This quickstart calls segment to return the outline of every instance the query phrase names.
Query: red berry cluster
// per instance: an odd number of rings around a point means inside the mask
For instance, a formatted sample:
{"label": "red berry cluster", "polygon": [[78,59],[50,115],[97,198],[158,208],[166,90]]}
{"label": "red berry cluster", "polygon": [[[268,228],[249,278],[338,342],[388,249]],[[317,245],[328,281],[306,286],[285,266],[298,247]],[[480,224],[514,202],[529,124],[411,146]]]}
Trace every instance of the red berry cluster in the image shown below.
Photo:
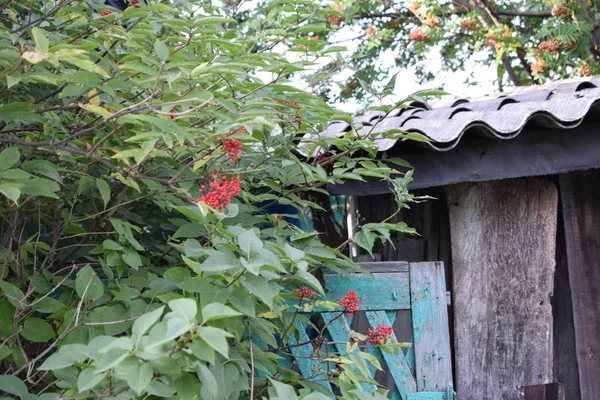
{"label": "red berry cluster", "polygon": [[176,108],[174,106],[173,108],[169,110],[169,115],[171,119],[175,119],[177,117],[175,113],[176,112]]}
{"label": "red berry cluster", "polygon": [[240,154],[242,147],[240,140],[236,139],[227,139],[222,142],[222,146],[225,152],[230,158],[231,164],[235,164],[241,157]]}
{"label": "red berry cluster", "polygon": [[578,70],[579,74],[583,76],[591,76],[592,74],[592,69],[590,65],[584,64],[578,68]]}
{"label": "red berry cluster", "polygon": [[[301,119],[304,117],[297,112],[295,116],[294,115],[294,119],[297,123],[297,130],[301,129],[302,124]],[[285,101],[281,104],[286,105],[291,105],[295,107],[299,112],[300,106],[300,104],[296,102],[286,101]]]}
{"label": "red berry cluster", "polygon": [[222,181],[214,180],[208,186],[203,184],[200,188],[200,193],[205,193],[197,200],[203,202],[207,205],[214,208],[219,211],[221,211],[229,205],[232,197],[239,195],[241,190],[240,186],[241,182],[238,178],[233,178],[233,179]]}
{"label": "red berry cluster", "polygon": [[103,16],[106,16],[112,14],[113,12],[112,10],[106,9],[107,10],[102,10],[100,14]]}
{"label": "red berry cluster", "polygon": [[340,26],[342,22],[346,20],[345,16],[341,15],[342,16],[335,16],[331,14],[328,14],[327,16],[328,20],[332,25],[336,26]]}
{"label": "red berry cluster", "polygon": [[240,127],[237,131],[237,132],[244,133],[246,132],[246,128],[242,126],[243,127]]}
{"label": "red berry cluster", "polygon": [[424,31],[424,30],[420,28],[416,28],[416,29],[410,32],[409,35],[409,39],[414,41],[421,42],[427,42],[429,39],[428,33]]}
{"label": "red berry cluster", "polygon": [[463,19],[461,22],[461,28],[466,31],[474,31],[476,28],[477,23],[475,19],[474,19],[466,18],[468,19]]}
{"label": "red berry cluster", "polygon": [[557,40],[553,39],[550,40],[541,42],[538,47],[539,50],[551,54],[556,54],[559,52],[561,45]]}
{"label": "red berry cluster", "polygon": [[309,298],[316,299],[317,296],[316,293],[305,285],[302,285],[300,288],[295,290],[296,299],[300,301],[304,298]]}
{"label": "red berry cluster", "polygon": [[390,339],[390,337],[393,332],[393,327],[379,324],[378,325],[374,332],[370,327],[368,330],[368,339],[371,344],[382,345],[388,343]]}
{"label": "red berry cluster", "polygon": [[340,306],[344,308],[346,312],[346,317],[351,317],[354,312],[358,311],[358,306],[360,299],[357,294],[354,290],[350,290],[345,297],[340,300]]}

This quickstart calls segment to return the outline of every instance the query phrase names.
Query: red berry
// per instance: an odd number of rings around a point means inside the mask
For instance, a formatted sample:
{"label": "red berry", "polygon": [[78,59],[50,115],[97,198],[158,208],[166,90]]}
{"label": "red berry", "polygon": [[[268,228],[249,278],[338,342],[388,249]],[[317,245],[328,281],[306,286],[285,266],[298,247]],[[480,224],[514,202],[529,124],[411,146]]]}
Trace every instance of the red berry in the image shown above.
{"label": "red berry", "polygon": [[222,146],[225,152],[230,158],[232,164],[236,164],[234,163],[242,157],[238,154],[242,151],[242,146],[240,141],[236,139],[227,139],[223,141]]}
{"label": "red berry", "polygon": [[301,288],[295,290],[296,298],[296,299],[300,301],[304,298],[309,298],[316,299],[317,296],[316,293],[305,285],[302,285]]}
{"label": "red berry", "polygon": [[100,14],[103,16],[106,16],[112,14],[113,12],[112,10],[106,9],[107,10],[102,10]]}
{"label": "red berry", "polygon": [[216,180],[211,182],[208,186],[204,185],[200,186],[200,193],[205,193],[196,201],[202,201],[207,205],[214,208],[219,211],[221,211],[229,205],[232,197],[240,195],[241,189],[241,181],[236,178],[224,181],[220,181]]}
{"label": "red berry", "polygon": [[360,299],[354,290],[350,290],[345,297],[340,300],[340,306],[344,308],[346,312],[346,317],[351,317],[354,312],[358,311],[358,306]]}
{"label": "red berry", "polygon": [[383,345],[390,341],[390,337],[393,332],[393,327],[379,324],[378,325],[374,332],[371,327],[368,330],[368,339],[370,343],[374,344]]}

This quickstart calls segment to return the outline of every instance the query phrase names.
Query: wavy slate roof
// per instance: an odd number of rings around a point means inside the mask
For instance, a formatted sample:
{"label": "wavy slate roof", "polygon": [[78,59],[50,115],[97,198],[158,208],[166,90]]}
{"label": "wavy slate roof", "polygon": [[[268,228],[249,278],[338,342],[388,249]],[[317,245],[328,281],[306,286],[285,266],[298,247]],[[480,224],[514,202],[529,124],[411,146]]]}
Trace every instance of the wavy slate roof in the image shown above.
{"label": "wavy slate roof", "polygon": [[[600,77],[559,81],[544,85],[519,88],[509,93],[499,93],[475,100],[463,98],[445,99],[434,104],[413,103],[411,108],[394,110],[382,119],[383,113],[375,111],[354,119],[364,125],[362,133],[383,131],[391,129],[399,129],[409,132],[418,132],[430,138],[431,142],[423,144],[437,151],[447,151],[456,147],[463,137],[471,135],[486,136],[501,139],[512,139],[525,129],[539,127],[570,129],[579,126],[595,105],[600,104]],[[337,122],[330,125],[325,134],[340,134],[350,129],[350,124],[343,122]],[[390,150],[396,143],[395,139],[379,139],[379,151]]]}

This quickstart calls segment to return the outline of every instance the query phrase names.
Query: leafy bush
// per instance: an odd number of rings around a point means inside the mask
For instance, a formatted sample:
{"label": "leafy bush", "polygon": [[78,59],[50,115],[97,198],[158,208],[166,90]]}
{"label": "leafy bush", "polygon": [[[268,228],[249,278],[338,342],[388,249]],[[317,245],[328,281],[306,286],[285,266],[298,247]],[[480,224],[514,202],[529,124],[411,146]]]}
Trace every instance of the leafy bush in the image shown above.
{"label": "leafy bush", "polygon": [[[300,307],[287,301],[298,296],[297,288],[324,295],[315,273],[323,267],[338,273],[357,266],[343,254],[344,244],[334,249],[321,243],[316,232],[304,231],[293,222],[307,207],[321,207],[307,199],[306,193],[326,193],[325,185],[366,176],[394,180],[393,164],[375,160],[377,134],[359,137],[354,129],[341,138],[319,135],[331,120],[350,120],[313,95],[290,84],[291,74],[310,68],[314,61],[335,50],[310,37],[311,27],[305,23],[319,12],[315,3],[299,1],[273,2],[269,15],[241,14],[233,1],[218,7],[209,1],[150,3],[133,2],[123,12],[96,1],[13,1],[3,2],[0,30],[0,248],[1,271],[0,322],[0,390],[23,399],[144,398],[216,399],[235,398],[326,398],[324,388],[283,367],[276,351],[298,334],[294,321]],[[361,398],[360,378],[342,368],[329,378],[347,398]],[[377,237],[388,238],[391,230],[406,230],[405,225],[371,224],[355,240],[368,251]],[[288,57],[273,50],[282,42],[291,43],[302,57]],[[377,328],[377,339],[360,336],[357,340],[384,344],[386,330]],[[398,198],[406,199],[405,180],[396,181]],[[273,205],[285,206],[293,215],[274,214]],[[257,345],[259,341],[273,347],[268,351]]]}

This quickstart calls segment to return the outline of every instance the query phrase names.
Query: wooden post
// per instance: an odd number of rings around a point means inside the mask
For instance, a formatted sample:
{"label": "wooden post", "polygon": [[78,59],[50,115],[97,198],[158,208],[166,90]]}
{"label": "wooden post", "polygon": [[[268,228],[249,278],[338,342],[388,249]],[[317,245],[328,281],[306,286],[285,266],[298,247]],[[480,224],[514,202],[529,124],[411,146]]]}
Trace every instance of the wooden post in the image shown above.
{"label": "wooden post", "polygon": [[550,302],[553,286],[557,216],[557,189],[551,182],[542,179],[527,178],[521,179],[457,185],[446,188],[451,228],[453,271],[453,294],[457,399],[466,400],[497,399],[515,399],[517,385],[532,385],[552,382],[553,374],[552,311]]}
{"label": "wooden post", "polygon": [[563,205],[563,211],[569,280],[571,292],[575,333],[575,344],[579,374],[581,400],[599,399],[600,393],[600,187],[600,170],[589,170],[560,175],[561,198]]}

